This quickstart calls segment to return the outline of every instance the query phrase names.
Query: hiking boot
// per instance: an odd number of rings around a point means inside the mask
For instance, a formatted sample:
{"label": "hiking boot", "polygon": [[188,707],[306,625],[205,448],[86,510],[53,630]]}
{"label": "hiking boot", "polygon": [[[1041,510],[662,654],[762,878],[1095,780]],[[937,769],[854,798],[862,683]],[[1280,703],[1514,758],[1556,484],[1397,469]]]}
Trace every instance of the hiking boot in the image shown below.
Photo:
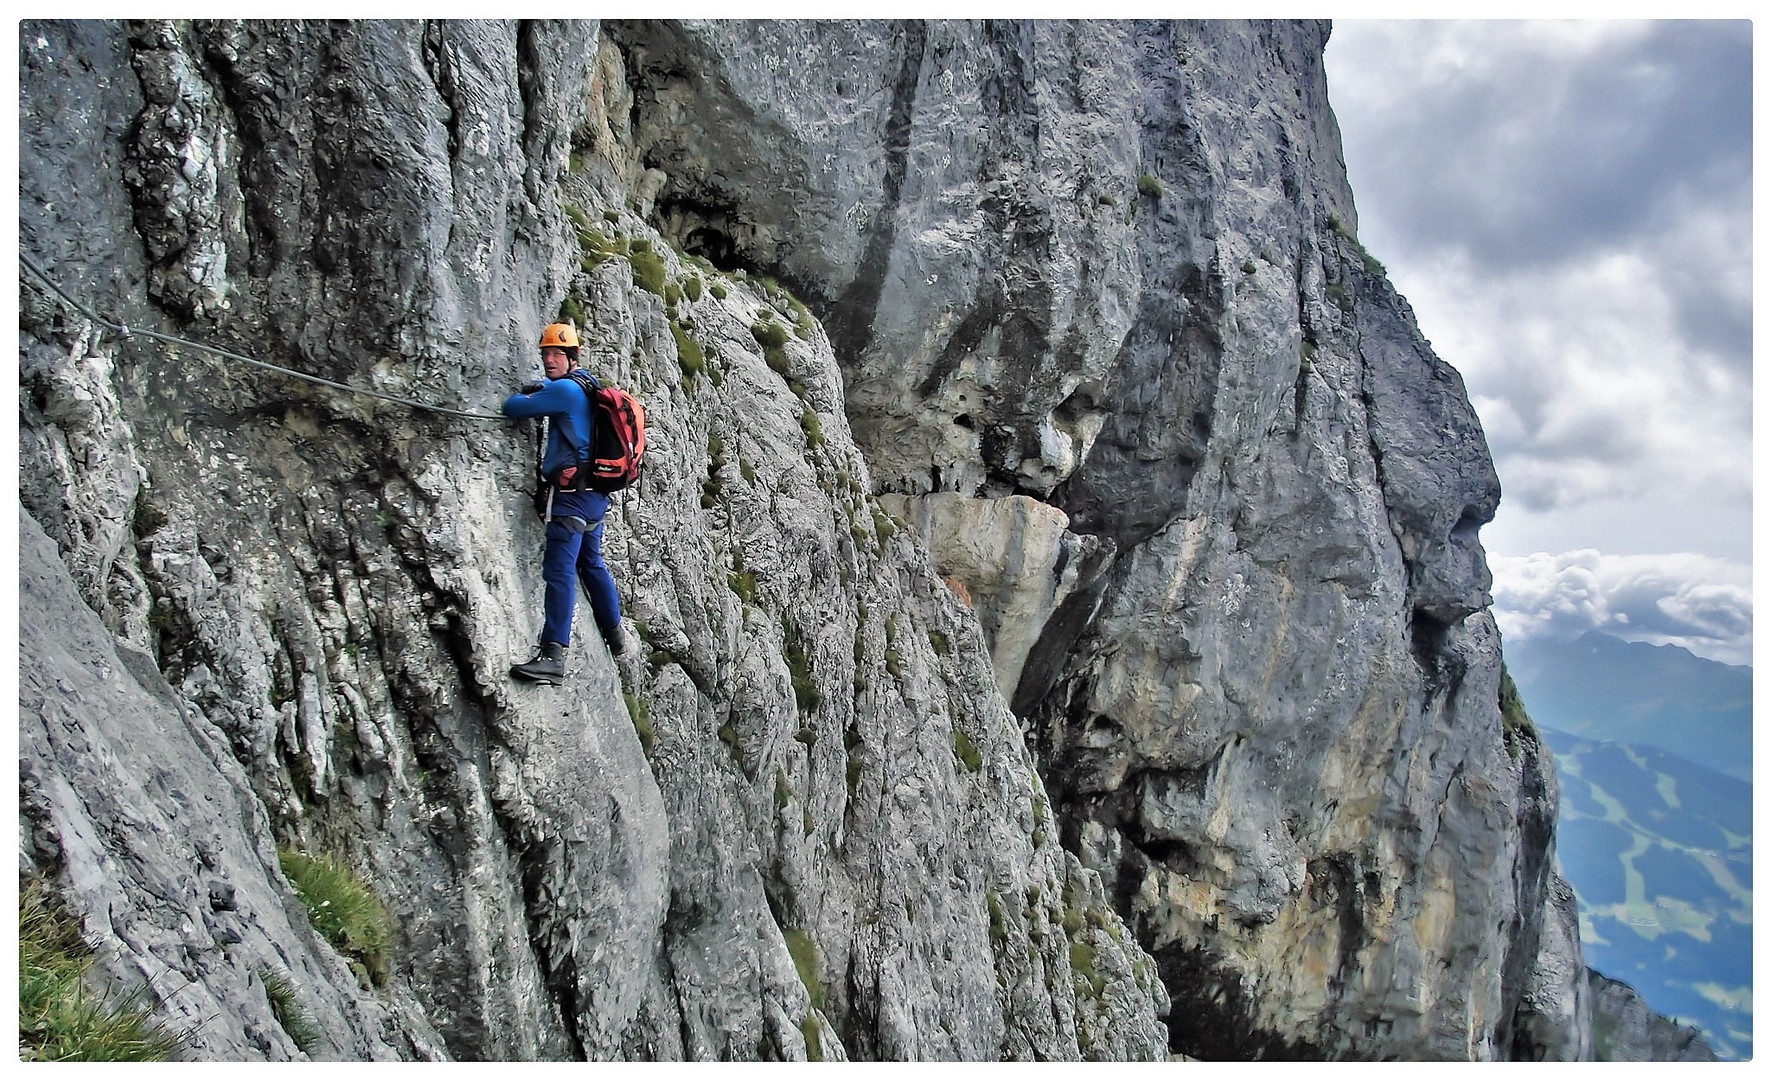
{"label": "hiking boot", "polygon": [[621,656],[625,651],[625,641],[621,625],[617,624],[615,628],[607,629],[599,627],[599,631],[606,645],[611,656]]}
{"label": "hiking boot", "polygon": [[564,656],[564,646],[551,642],[542,642],[539,647],[535,658],[524,664],[511,666],[510,673],[512,678],[552,685],[560,685],[563,681],[565,671]]}

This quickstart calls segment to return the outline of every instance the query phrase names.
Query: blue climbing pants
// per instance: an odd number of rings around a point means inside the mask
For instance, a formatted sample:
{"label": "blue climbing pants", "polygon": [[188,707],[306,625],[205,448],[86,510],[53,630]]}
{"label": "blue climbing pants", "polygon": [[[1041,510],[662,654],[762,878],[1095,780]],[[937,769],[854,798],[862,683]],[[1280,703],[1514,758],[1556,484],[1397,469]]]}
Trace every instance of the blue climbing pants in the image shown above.
{"label": "blue climbing pants", "polygon": [[[598,629],[606,633],[618,627],[621,619],[619,601],[613,578],[604,563],[601,550],[603,531],[602,520],[608,510],[608,496],[598,492],[558,492],[554,496],[552,521],[546,526],[546,545],[543,564],[545,586],[544,625],[540,641],[569,645],[578,582],[582,580]],[[595,524],[583,531],[576,531],[574,523],[562,519],[574,517]]]}

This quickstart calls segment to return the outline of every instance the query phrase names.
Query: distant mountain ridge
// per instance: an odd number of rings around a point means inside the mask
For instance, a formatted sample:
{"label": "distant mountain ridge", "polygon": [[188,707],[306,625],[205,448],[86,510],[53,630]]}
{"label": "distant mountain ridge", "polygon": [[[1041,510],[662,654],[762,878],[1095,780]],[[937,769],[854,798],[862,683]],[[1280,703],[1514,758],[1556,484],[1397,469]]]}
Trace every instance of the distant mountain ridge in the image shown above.
{"label": "distant mountain ridge", "polygon": [[1697,656],[1677,646],[1630,642],[1591,630],[1570,642],[1527,637],[1505,644],[1506,664],[1532,717],[1542,725],[1587,739],[1651,746],[1750,784],[1752,761],[1752,669],[1728,665]]}

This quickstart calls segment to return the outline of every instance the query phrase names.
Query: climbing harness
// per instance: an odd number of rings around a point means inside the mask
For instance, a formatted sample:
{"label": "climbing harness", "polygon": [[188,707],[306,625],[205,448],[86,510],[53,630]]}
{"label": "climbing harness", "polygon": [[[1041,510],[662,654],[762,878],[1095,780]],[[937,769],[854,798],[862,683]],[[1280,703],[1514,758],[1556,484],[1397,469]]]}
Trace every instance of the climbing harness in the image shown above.
{"label": "climbing harness", "polygon": [[22,264],[67,304],[97,325],[118,332],[125,338],[140,336],[175,345],[182,345],[214,354],[223,358],[350,393],[365,396],[422,410],[477,420],[505,420],[502,414],[471,412],[400,397],[373,390],[352,386],[255,359],[184,338],[139,328],[105,319],[61,288],[46,273],[21,251],[19,257]]}

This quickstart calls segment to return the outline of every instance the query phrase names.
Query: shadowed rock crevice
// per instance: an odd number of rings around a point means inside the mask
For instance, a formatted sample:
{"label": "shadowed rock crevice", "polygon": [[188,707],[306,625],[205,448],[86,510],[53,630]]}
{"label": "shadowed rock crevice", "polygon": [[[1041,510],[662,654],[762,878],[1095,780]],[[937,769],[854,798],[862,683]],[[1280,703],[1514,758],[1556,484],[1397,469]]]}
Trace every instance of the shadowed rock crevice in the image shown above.
{"label": "shadowed rock crevice", "polygon": [[1180,988],[1172,993],[1168,1024],[1171,1049],[1202,1061],[1298,1061],[1323,1060],[1323,1055],[1317,1048],[1248,1026],[1247,1019],[1255,1005],[1243,988],[1240,977],[1206,950],[1171,947],[1154,952],[1162,972],[1165,986]]}

